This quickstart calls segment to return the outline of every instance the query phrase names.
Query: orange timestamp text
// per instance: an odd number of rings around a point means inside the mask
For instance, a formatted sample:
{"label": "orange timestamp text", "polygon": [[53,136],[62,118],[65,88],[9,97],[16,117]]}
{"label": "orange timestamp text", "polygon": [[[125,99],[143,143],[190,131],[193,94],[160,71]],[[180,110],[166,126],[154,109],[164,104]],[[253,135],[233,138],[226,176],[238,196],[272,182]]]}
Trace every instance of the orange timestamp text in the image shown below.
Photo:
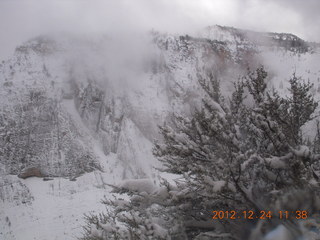
{"label": "orange timestamp text", "polygon": [[238,211],[233,210],[229,211],[212,211],[212,219],[218,220],[229,219],[243,219],[252,220],[259,219],[266,220],[274,218],[281,219],[307,219],[308,217],[308,212],[304,210],[290,211],[285,210],[277,211],[264,211],[266,210],[256,211],[251,210],[245,211]]}

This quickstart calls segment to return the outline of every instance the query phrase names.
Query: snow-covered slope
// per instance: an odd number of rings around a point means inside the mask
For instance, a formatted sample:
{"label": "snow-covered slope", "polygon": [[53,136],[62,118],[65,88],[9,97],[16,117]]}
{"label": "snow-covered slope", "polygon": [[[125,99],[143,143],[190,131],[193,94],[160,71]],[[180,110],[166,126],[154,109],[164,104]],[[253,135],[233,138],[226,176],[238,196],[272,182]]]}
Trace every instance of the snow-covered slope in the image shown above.
{"label": "snow-covered slope", "polygon": [[[33,39],[19,46],[12,58],[0,64],[0,174],[0,239],[33,239],[37,240],[72,239],[80,234],[84,213],[101,210],[102,206],[99,202],[103,195],[110,196],[108,184],[114,184],[124,179],[137,178],[156,178],[157,172],[154,168],[161,165],[152,154],[152,141],[160,138],[157,127],[165,122],[169,124],[172,114],[181,114],[188,115],[196,108],[200,106],[203,93],[198,82],[199,74],[205,77],[206,73],[214,72],[221,82],[223,92],[228,96],[232,90],[233,82],[246,72],[247,67],[254,68],[261,64],[265,65],[270,77],[269,87],[276,87],[283,94],[287,94],[288,80],[293,72],[314,84],[314,93],[319,99],[320,83],[319,48],[315,45],[310,44],[291,34],[259,33],[218,26],[205,28],[198,36],[177,36],[152,32],[145,34],[114,36],[44,36]],[[38,169],[45,181],[40,178],[21,179],[16,176],[27,171],[32,167]]]}

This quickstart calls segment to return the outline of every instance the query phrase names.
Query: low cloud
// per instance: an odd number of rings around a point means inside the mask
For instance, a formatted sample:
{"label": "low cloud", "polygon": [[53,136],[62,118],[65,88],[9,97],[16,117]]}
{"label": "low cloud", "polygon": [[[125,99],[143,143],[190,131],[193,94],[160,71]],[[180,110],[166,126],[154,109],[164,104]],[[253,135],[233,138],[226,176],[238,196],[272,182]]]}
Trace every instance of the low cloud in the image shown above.
{"label": "low cloud", "polygon": [[320,42],[320,30],[318,26],[320,22],[320,16],[317,12],[320,6],[320,2],[316,0],[307,0],[303,1],[297,0],[133,0],[94,0],[90,1],[80,0],[65,0],[53,1],[43,0],[39,1],[23,0],[1,0],[0,5],[0,28],[2,32],[0,36],[0,59],[6,58],[11,55],[15,47],[22,42],[40,34],[63,31],[84,33],[99,32],[148,30],[153,29],[173,33],[187,33],[191,34],[209,25],[218,24],[262,31],[290,32],[308,40]]}

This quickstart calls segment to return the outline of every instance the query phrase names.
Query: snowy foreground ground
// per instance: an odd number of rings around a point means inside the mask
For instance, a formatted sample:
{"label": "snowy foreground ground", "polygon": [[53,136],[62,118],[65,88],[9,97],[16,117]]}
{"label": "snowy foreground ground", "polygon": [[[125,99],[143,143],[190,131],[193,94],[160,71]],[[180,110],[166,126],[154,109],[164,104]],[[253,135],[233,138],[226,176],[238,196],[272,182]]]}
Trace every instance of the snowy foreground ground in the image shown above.
{"label": "snowy foreground ground", "polygon": [[[85,225],[84,214],[94,213],[98,213],[106,210],[105,205],[101,204],[101,200],[105,197],[112,199],[111,187],[107,184],[115,184],[115,177],[109,174],[98,171],[83,175],[75,181],[71,181],[68,179],[58,178],[48,181],[44,181],[40,178],[30,178],[23,181],[15,176],[10,176],[13,188],[11,186],[2,187],[3,192],[0,197],[4,199],[6,193],[10,198],[0,202],[0,240],[73,240],[82,236],[83,230],[83,226]],[[137,179],[120,181],[117,185],[124,188],[139,191],[154,192],[157,188],[152,179]],[[283,225],[279,225],[265,236],[263,240],[292,240],[288,231]],[[310,231],[303,240],[316,240],[318,236],[318,231]],[[10,189],[17,188],[20,192],[13,190],[10,194]],[[172,180],[173,176],[166,175],[165,177]],[[26,193],[27,188],[30,192]],[[301,224],[305,223],[302,220]]]}
{"label": "snowy foreground ground", "polygon": [[[101,200],[105,198],[112,199],[111,187],[108,184],[116,185],[124,188],[139,191],[152,192],[157,188],[152,179],[139,179],[133,180],[115,181],[116,174],[112,175],[98,171],[96,171],[82,176],[73,181],[63,178],[55,178],[49,181],[44,181],[40,178],[34,177],[22,180],[15,176],[10,176],[10,180],[11,184],[2,188],[3,191],[1,197],[6,197],[5,193],[12,199],[1,200],[0,205],[0,239],[7,240],[67,240],[76,239],[82,236],[84,223],[84,215],[91,213],[98,213],[106,210],[106,206],[101,203]],[[20,191],[10,192],[11,185]],[[167,175],[166,178],[171,178]]]}
{"label": "snowy foreground ground", "polygon": [[109,176],[100,172],[93,172],[80,177],[75,181],[70,181],[69,179],[57,178],[51,181],[44,181],[39,178],[31,178],[21,181],[26,185],[34,199],[31,203],[22,203],[18,206],[14,201],[8,202],[1,201],[0,206],[0,239],[7,240],[15,239],[36,240],[58,240],[62,239],[69,240],[81,236],[82,228],[84,224],[84,219],[83,215],[92,211],[100,211],[105,210],[104,205],[100,204],[101,199],[106,195],[110,195],[110,188],[104,184],[111,182]]}

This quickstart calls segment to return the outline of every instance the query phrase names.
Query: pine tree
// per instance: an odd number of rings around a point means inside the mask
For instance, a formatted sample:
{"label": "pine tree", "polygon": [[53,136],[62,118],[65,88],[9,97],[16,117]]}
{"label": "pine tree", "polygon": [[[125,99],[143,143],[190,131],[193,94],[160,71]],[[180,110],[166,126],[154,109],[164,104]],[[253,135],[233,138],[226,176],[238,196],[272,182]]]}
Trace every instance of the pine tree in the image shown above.
{"label": "pine tree", "polygon": [[[212,211],[233,211],[239,212],[252,210],[256,213],[267,210],[275,210],[280,196],[304,189],[317,194],[319,190],[317,175],[314,170],[319,164],[320,155],[302,133],[302,126],[312,120],[317,104],[310,93],[312,86],[309,82],[305,83],[294,75],[290,81],[290,97],[282,97],[274,90],[267,90],[267,81],[268,75],[264,68],[260,67],[235,83],[235,89],[228,104],[224,102],[219,90],[219,81],[211,75],[208,79],[200,79],[200,84],[207,94],[203,97],[203,107],[190,118],[174,116],[174,126],[165,125],[159,128],[164,140],[155,144],[154,153],[163,164],[163,171],[182,176],[174,186],[166,182],[159,190],[151,193],[131,192],[127,189],[115,189],[117,193],[125,192],[132,195],[131,200],[124,203],[115,201],[107,202],[116,209],[113,215],[115,219],[114,224],[121,223],[130,235],[127,239],[196,239],[211,239],[215,236],[221,239],[249,239],[249,235],[244,229],[243,224],[247,221],[242,218],[236,219],[224,218],[212,219]],[[288,229],[295,231],[295,236],[302,235],[297,222],[290,220],[283,223]],[[157,225],[165,230],[166,235],[160,236],[153,230],[148,228],[154,219],[158,219]],[[107,231],[98,224],[94,227],[100,230],[101,235]],[[308,209],[310,215],[318,211],[320,207]],[[85,239],[93,239],[89,230]],[[130,213],[131,217],[120,217],[126,213]],[[292,210],[299,210],[296,205],[292,204]],[[184,233],[175,237],[176,232]],[[93,222],[94,216],[88,222]]]}

